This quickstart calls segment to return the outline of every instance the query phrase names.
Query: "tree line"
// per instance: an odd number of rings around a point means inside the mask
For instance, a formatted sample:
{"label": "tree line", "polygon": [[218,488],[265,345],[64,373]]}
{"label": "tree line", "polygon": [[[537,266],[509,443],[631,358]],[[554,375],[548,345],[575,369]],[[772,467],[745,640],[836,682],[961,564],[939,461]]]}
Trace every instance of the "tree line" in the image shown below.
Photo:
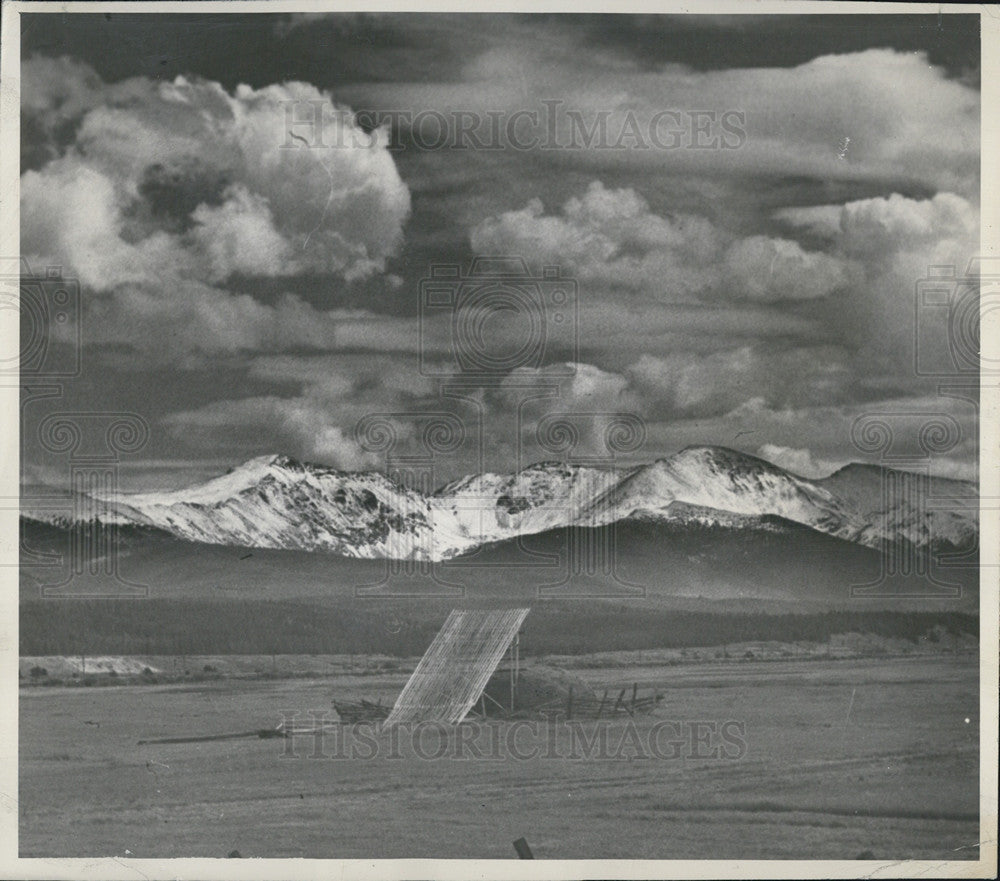
{"label": "tree line", "polygon": [[[386,654],[405,658],[423,654],[452,605],[414,601],[389,604],[359,601],[335,605],[312,602],[240,600],[41,600],[24,602],[20,608],[20,653],[24,655]],[[755,641],[826,642],[835,634],[855,632],[915,641],[943,630],[956,634],[979,635],[978,616],[954,612],[910,612],[842,610],[803,614],[729,613],[663,610],[586,602],[536,603],[522,630],[521,652],[528,655],[568,654],[664,648],[693,648]]]}

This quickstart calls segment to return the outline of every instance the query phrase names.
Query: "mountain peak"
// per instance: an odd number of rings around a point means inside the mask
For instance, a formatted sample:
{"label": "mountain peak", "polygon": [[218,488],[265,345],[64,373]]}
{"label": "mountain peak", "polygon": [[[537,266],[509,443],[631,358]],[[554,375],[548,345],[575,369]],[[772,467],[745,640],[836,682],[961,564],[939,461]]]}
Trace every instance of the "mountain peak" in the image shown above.
{"label": "mountain peak", "polygon": [[657,464],[661,464],[670,469],[686,471],[705,471],[712,474],[727,474],[731,476],[748,475],[760,475],[785,476],[789,478],[798,479],[797,475],[787,471],[771,462],[751,454],[723,446],[705,445],[692,445],[684,448],[672,456],[658,460]]}
{"label": "mountain peak", "polygon": [[[480,473],[461,478],[431,493],[400,484],[382,472],[349,472],[303,462],[279,453],[257,456],[202,484],[174,491],[120,495],[104,499],[108,521],[153,526],[188,540],[225,545],[323,550],[347,556],[404,559],[446,559],[487,543],[567,526],[596,527],[636,517],[679,521],[697,509],[699,519],[731,525],[774,515],[833,536],[877,548],[901,539],[922,546],[943,542],[958,548],[974,540],[979,525],[975,486],[957,481],[919,481],[918,492],[907,492],[886,508],[881,466],[851,465],[827,478],[809,481],[753,455],[721,446],[694,445],[649,464],[615,470],[553,460],[534,463],[513,474]],[[932,491],[937,496],[970,500],[943,513],[922,509],[919,496]]]}
{"label": "mountain peak", "polygon": [[196,504],[205,505],[215,504],[233,497],[266,479],[288,472],[303,472],[310,469],[295,460],[279,454],[269,454],[252,458],[230,469],[224,474],[199,484],[175,490],[127,494],[120,494],[117,498],[127,504],[143,506],[152,505]]}
{"label": "mountain peak", "polygon": [[519,473],[544,472],[553,472],[569,476],[584,467],[579,464],[557,460],[544,460],[523,467]]}
{"label": "mountain peak", "polygon": [[229,473],[242,470],[257,471],[265,467],[273,467],[294,470],[308,470],[311,466],[284,454],[273,453],[254,457],[232,468]]}

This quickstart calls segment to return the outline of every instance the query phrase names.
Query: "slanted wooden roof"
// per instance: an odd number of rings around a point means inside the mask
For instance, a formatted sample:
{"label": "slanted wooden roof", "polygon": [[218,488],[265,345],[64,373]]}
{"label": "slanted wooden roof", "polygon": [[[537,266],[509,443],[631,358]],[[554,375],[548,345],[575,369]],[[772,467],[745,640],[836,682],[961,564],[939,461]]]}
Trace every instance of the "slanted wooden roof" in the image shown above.
{"label": "slanted wooden roof", "polygon": [[462,720],[480,696],[528,613],[528,608],[455,610],[451,612],[399,696],[384,724],[413,723],[424,721],[436,721],[446,724],[456,724]]}

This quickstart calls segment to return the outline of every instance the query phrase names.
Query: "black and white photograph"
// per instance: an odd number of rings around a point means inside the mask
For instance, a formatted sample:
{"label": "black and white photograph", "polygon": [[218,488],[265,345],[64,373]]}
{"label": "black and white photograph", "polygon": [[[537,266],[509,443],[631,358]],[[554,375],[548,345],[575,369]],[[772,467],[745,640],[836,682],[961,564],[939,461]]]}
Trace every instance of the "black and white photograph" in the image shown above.
{"label": "black and white photograph", "polygon": [[0,308],[5,419],[2,498],[4,711],[1,792],[5,876],[29,878],[343,878],[996,877],[1000,309],[997,6],[819,3],[429,6],[268,3],[3,3]]}

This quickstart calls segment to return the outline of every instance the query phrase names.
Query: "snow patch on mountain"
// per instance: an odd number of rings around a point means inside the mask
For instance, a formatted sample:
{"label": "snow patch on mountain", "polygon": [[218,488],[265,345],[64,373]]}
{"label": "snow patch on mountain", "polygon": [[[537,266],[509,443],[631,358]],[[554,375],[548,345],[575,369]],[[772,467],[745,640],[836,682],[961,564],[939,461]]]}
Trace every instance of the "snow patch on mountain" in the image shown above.
{"label": "snow patch on mountain", "polygon": [[[903,540],[917,547],[974,547],[978,532],[978,501],[974,484],[908,475],[873,466],[850,466],[825,479],[809,481],[756,457],[720,447],[689,447],[670,457],[629,469],[605,469],[555,462],[538,463],[513,474],[482,473],[463,478],[427,495],[400,485],[379,472],[345,472],[280,456],[258,457],[205,484],[169,492],[126,494],[86,500],[87,520],[154,527],[188,540],[219,545],[315,550],[362,558],[443,560],[493,542],[569,526],[596,527],[634,518],[741,528],[760,528],[763,518],[779,517],[836,537],[875,548]],[[66,516],[40,510],[23,512],[23,516],[56,523]]]}

